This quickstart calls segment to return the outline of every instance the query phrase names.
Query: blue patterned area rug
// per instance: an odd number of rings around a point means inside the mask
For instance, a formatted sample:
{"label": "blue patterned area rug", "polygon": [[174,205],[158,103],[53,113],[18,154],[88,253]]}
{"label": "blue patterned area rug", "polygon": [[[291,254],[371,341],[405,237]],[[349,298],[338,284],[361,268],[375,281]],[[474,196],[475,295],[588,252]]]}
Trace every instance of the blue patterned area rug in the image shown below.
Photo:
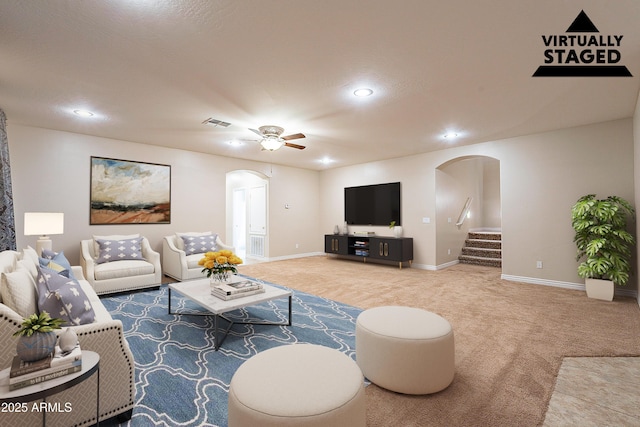
{"label": "blue patterned area rug", "polygon": [[[232,376],[243,362],[257,353],[276,346],[298,343],[313,343],[337,349],[355,360],[355,321],[361,309],[294,290],[292,302],[292,326],[234,325],[218,352],[214,351],[213,316],[171,315],[167,313],[168,287],[164,285],[157,290],[103,297],[102,302],[114,318],[122,321],[125,335],[135,360],[136,403],[131,420],[125,426],[227,426],[227,396]],[[284,298],[227,313],[227,317],[239,320],[286,322],[288,314],[288,299]],[[172,292],[172,311],[205,313],[199,306]],[[226,321],[220,323],[226,327]]]}

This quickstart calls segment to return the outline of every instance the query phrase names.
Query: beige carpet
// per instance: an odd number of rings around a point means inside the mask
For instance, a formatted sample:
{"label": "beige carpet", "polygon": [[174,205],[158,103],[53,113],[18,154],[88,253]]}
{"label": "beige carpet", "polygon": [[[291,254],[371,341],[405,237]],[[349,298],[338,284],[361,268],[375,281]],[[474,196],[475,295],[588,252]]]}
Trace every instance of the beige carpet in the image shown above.
{"label": "beige carpet", "polygon": [[365,309],[382,305],[402,305],[420,307],[439,314],[449,320],[454,328],[456,349],[456,375],[452,384],[440,393],[423,396],[410,396],[390,392],[373,385],[366,388],[368,426],[534,426],[542,424],[563,356],[640,356],[640,310],[635,299],[617,297],[612,303],[588,299],[584,292],[500,280],[500,269],[459,264],[439,272],[362,263],[321,256],[242,266],[240,272],[309,293],[325,297]]}

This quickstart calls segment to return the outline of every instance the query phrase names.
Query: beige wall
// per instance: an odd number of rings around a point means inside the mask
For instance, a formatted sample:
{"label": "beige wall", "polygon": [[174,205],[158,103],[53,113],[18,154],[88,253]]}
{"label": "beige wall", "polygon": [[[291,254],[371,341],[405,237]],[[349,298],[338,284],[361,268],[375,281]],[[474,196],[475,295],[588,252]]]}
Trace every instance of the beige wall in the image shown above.
{"label": "beige wall", "polygon": [[[604,196],[615,194],[633,201],[634,196],[632,119],[620,120],[450,149],[403,158],[329,170],[321,173],[322,233],[328,233],[343,220],[343,187],[397,181],[402,183],[403,200],[402,205],[404,235],[414,238],[415,265],[420,268],[436,268],[436,189],[435,170],[441,164],[460,157],[479,155],[492,157],[500,161],[500,170],[503,242],[503,275],[509,278],[525,278],[563,285],[584,283],[576,274],[575,248],[570,220],[570,209],[578,198],[584,194],[595,193]],[[543,269],[536,269],[537,260],[543,261]],[[422,217],[430,217],[431,221],[428,225],[422,222]],[[375,230],[381,234],[388,232],[382,227]]]}
{"label": "beige wall", "polygon": [[[499,161],[488,157],[480,156],[472,156],[455,159],[437,167],[436,172],[436,236],[437,242],[436,251],[436,261],[438,269],[456,262],[464,245],[469,231],[473,229],[493,229],[501,227],[500,216],[500,190]],[[470,217],[465,218],[462,225],[457,225],[468,198],[471,198],[470,211]]]}
{"label": "beige wall", "polygon": [[487,158],[483,158],[483,181],[482,228],[501,228],[501,207],[500,184],[500,162],[494,159]]}
{"label": "beige wall", "polygon": [[[436,167],[452,160],[468,156],[488,156],[500,161],[500,191],[503,237],[503,275],[508,278],[521,278],[570,284],[583,283],[576,273],[575,249],[570,221],[570,208],[579,197],[592,192],[603,196],[615,194],[634,201],[634,150],[633,119],[615,121],[444,150],[407,157],[318,172],[261,163],[76,134],[16,125],[9,122],[8,131],[14,190],[18,247],[35,244],[36,237],[23,237],[23,212],[28,211],[65,211],[65,234],[53,237],[55,249],[64,250],[72,261],[78,259],[79,240],[95,234],[126,233],[138,228],[149,237],[154,247],[159,250],[162,236],[181,230],[214,229],[226,239],[224,196],[226,172],[237,170],[252,170],[269,175],[269,224],[270,232],[269,257],[273,259],[322,252],[324,233],[332,233],[335,225],[342,225],[344,220],[343,188],[349,186],[398,181],[402,182],[402,219],[404,235],[414,238],[414,265],[419,268],[438,268],[437,254],[441,243],[436,240]],[[129,225],[89,226],[89,159],[91,155],[166,164],[172,165],[172,223],[168,225]],[[379,235],[392,235],[392,231],[384,227],[369,227]],[[535,269],[537,260],[543,261],[544,269]],[[431,223],[422,223],[426,216]],[[635,144],[640,145],[636,134]]]}
{"label": "beige wall", "polygon": [[[569,211],[578,198],[586,194],[594,193],[602,197],[617,195],[633,201],[633,154],[632,121],[628,119],[551,132],[543,135],[517,138],[503,148],[501,161],[502,197],[503,240],[504,274],[570,282],[583,283],[576,273],[575,249]],[[543,261],[544,269],[535,269],[536,260]]]}
{"label": "beige wall", "polygon": [[[269,170],[268,164],[110,139],[11,124],[9,120],[8,127],[18,249],[28,245],[35,246],[36,236],[23,236],[23,216],[26,211],[59,211],[65,213],[65,234],[52,237],[54,250],[63,250],[73,264],[79,261],[79,241],[95,234],[122,234],[138,232],[148,237],[154,249],[161,251],[161,237],[180,231],[213,230],[226,240],[225,212],[225,181],[227,172],[235,170],[253,170],[263,173]],[[89,226],[90,156],[106,157],[171,165],[172,190],[172,224],[115,225]],[[286,167],[274,167],[269,184],[271,199],[269,225],[272,234],[269,249],[270,257],[276,257],[320,251],[322,247],[319,237],[318,172]],[[282,206],[286,200],[294,207],[285,211]]]}
{"label": "beige wall", "polygon": [[[456,160],[440,166],[436,169],[436,237],[437,241],[436,252],[436,265],[442,266],[457,260],[468,234],[469,229],[481,226],[482,222],[482,186],[483,182],[482,161],[478,158],[473,157]],[[456,225],[468,198],[471,198],[470,210],[471,218],[466,218],[461,226]]]}
{"label": "beige wall", "polygon": [[273,165],[271,178],[269,178],[269,259],[275,259],[314,253],[322,253],[324,246],[321,229],[319,189],[320,181],[318,172]]}

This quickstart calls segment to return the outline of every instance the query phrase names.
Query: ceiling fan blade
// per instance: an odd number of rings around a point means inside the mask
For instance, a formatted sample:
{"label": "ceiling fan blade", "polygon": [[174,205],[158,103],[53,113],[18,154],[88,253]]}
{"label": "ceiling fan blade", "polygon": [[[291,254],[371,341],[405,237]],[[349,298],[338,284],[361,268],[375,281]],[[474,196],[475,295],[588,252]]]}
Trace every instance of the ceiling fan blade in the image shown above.
{"label": "ceiling fan blade", "polygon": [[262,137],[264,137],[264,134],[258,130],[250,128],[248,129],[253,132]]}
{"label": "ceiling fan blade", "polygon": [[304,146],[300,145],[286,142],[284,145],[288,147],[299,149],[301,150],[307,148]]}
{"label": "ceiling fan blade", "polygon": [[298,134],[294,134],[281,137],[282,139],[286,141],[291,140],[305,138],[305,135],[301,133],[296,133]]}

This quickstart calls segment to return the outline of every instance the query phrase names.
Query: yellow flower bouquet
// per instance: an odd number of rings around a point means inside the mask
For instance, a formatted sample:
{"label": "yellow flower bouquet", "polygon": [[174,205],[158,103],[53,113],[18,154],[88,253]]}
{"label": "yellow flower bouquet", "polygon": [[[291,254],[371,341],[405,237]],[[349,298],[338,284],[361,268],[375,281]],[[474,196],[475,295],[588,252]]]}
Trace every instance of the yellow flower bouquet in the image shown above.
{"label": "yellow flower bouquet", "polygon": [[205,253],[203,258],[199,260],[198,264],[203,266],[202,273],[206,273],[207,278],[213,278],[218,281],[224,281],[228,280],[230,272],[232,274],[237,273],[237,265],[242,264],[242,259],[237,256],[230,250],[220,250],[222,251],[210,252]]}

